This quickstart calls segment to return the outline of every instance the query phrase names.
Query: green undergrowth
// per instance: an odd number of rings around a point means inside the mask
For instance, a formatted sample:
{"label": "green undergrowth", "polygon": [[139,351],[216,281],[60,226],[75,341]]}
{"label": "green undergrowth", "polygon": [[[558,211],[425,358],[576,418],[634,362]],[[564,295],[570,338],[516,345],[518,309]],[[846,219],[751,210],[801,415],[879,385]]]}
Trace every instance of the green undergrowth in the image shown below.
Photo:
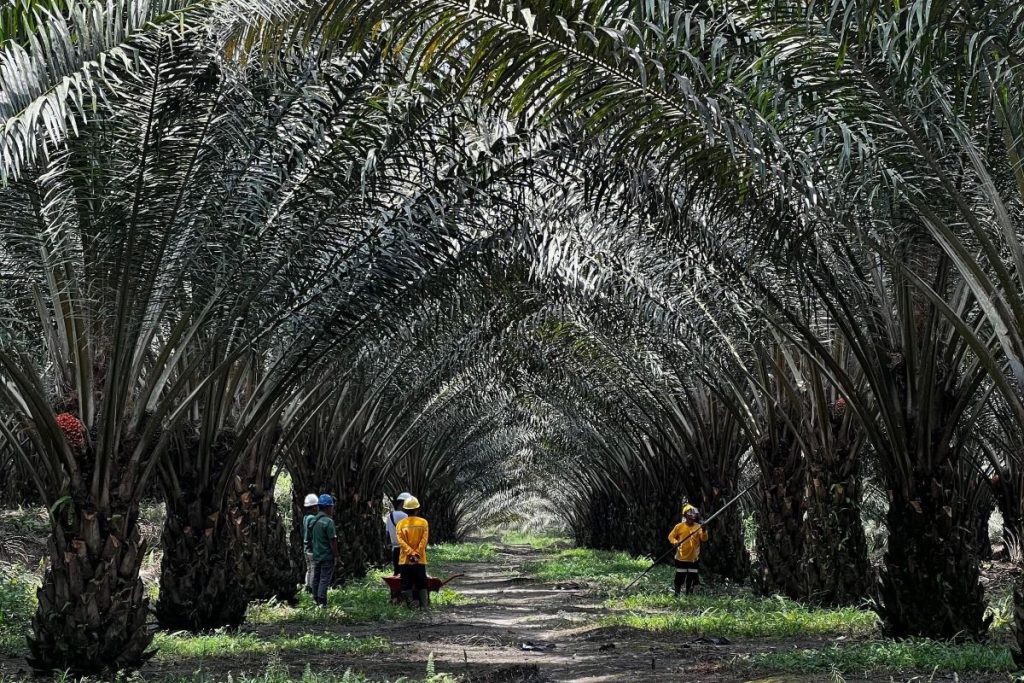
{"label": "green undergrowth", "polygon": [[154,642],[158,658],[165,660],[186,658],[235,657],[247,655],[269,655],[287,652],[306,652],[360,654],[385,652],[391,649],[391,643],[379,636],[359,637],[330,633],[314,633],[295,635],[266,636],[247,633],[231,633],[225,632],[202,635],[195,635],[176,633],[157,633]]}
{"label": "green undergrowth", "polygon": [[877,641],[826,646],[810,649],[782,650],[745,657],[739,661],[754,668],[772,672],[799,673],[834,672],[849,674],[884,671],[891,672],[911,670],[965,673],[992,672],[1009,672],[1015,670],[1009,650],[1005,646],[976,643],[954,644],[926,640],[913,641]]}
{"label": "green undergrowth", "polygon": [[[560,550],[538,561],[529,563],[524,568],[525,572],[543,581],[556,583],[567,582],[583,583],[600,592],[613,593],[621,591],[651,564],[650,560],[631,556],[622,552],[603,551],[581,548]],[[635,590],[651,590],[655,587],[672,585],[672,568],[667,565],[658,565],[637,583]]]}
{"label": "green undergrowth", "polygon": [[[283,664],[277,655],[269,655],[270,663],[260,671],[207,672],[201,666],[192,674],[152,677],[137,672],[114,680],[126,683],[457,683],[459,679],[451,674],[435,671],[433,657],[428,658],[422,676],[385,679],[347,670],[342,672],[334,671],[314,671],[308,665],[302,670],[291,669]],[[68,674],[58,674],[51,679],[55,683],[97,683],[105,679],[74,678]],[[25,679],[7,677],[0,674],[0,683],[25,683]],[[37,682],[45,679],[35,678]]]}
{"label": "green undergrowth", "polygon": [[473,562],[491,562],[497,559],[497,552],[495,546],[488,542],[471,542],[467,543],[459,543],[431,545],[428,549],[428,560],[433,565],[442,565],[454,563]]}
{"label": "green undergrowth", "polygon": [[[297,606],[270,601],[250,604],[247,615],[247,622],[255,624],[269,624],[315,622],[353,623],[389,620],[416,620],[423,613],[400,605],[391,604],[389,592],[382,583],[382,577],[390,575],[390,571],[376,570],[370,572],[365,578],[353,580],[341,588],[333,589],[328,592],[328,605],[326,609],[316,607],[308,594],[302,593]],[[431,610],[467,604],[471,602],[469,598],[446,587],[439,592],[431,594]]]}
{"label": "green undergrowth", "polygon": [[501,537],[501,542],[506,545],[525,545],[537,550],[550,550],[569,547],[572,543],[569,538],[560,536],[538,535],[515,531],[503,533]]}
{"label": "green undergrowth", "polygon": [[50,531],[49,516],[45,507],[39,506],[29,506],[0,510],[0,527],[5,535],[12,536],[23,536],[44,539]]}
{"label": "green undergrowth", "polygon": [[608,626],[622,626],[650,631],[666,631],[713,637],[777,637],[867,635],[877,630],[877,617],[873,612],[852,608],[819,609],[805,606],[787,599],[718,595],[699,595],[676,598],[670,594],[642,595],[621,599],[610,599],[605,605],[614,610],[620,610],[602,619],[601,624]]}
{"label": "green undergrowth", "polygon": [[[303,669],[290,668],[282,663],[277,653],[268,655],[269,662],[262,670],[248,671],[213,672],[204,670],[203,665],[199,664],[196,671],[190,674],[150,676],[137,672],[116,680],[126,683],[457,683],[459,679],[451,674],[436,671],[432,655],[425,664],[423,676],[405,677],[394,679],[385,679],[350,670],[340,671],[314,671],[309,664]],[[67,674],[57,674],[52,678],[53,683],[94,683],[100,683],[101,679],[82,678],[76,679]],[[23,683],[24,679],[10,678],[0,675],[0,683]]]}
{"label": "green undergrowth", "polygon": [[36,581],[34,576],[18,570],[13,566],[0,565],[0,656],[14,656],[22,653],[27,649],[25,636],[28,631],[31,618],[35,608],[35,597]]}
{"label": "green undergrowth", "polygon": [[865,635],[873,633],[876,629],[877,617],[867,611],[836,609],[816,609],[795,605],[791,607],[776,607],[766,600],[763,611],[745,608],[734,611],[728,606],[708,608],[691,612],[684,610],[658,613],[626,612],[611,614],[602,618],[602,626],[627,627],[644,631],[670,632],[701,636],[739,638],[756,638]]}

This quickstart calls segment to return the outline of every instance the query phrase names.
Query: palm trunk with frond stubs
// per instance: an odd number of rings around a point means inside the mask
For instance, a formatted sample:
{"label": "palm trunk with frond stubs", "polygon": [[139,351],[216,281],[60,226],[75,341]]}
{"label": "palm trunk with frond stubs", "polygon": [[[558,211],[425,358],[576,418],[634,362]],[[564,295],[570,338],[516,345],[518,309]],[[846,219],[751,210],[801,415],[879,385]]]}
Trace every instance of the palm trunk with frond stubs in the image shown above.
{"label": "palm trunk with frond stubs", "polygon": [[47,548],[47,565],[42,584],[37,592],[38,606],[32,622],[29,663],[35,668],[44,671],[69,671],[74,674],[95,674],[140,667],[152,654],[149,648],[153,638],[146,626],[149,602],[139,575],[147,547],[140,535],[137,505],[122,503],[114,497],[106,511],[99,511],[87,495],[75,493],[57,506]]}
{"label": "palm trunk with frond stubs", "polygon": [[[724,511],[708,525],[709,539],[702,547],[700,556],[701,570],[740,584],[748,579],[750,570],[750,558],[744,542],[744,529],[739,504],[735,503],[732,507]],[[724,489],[708,485],[704,492],[699,505],[705,519],[721,508],[732,497],[724,495]]]}
{"label": "palm trunk with frond stubs", "polygon": [[[225,470],[232,437],[222,433],[210,447],[213,451],[204,457],[198,455],[197,435],[183,439],[180,447],[185,451],[169,455],[176,465],[175,471],[164,471],[164,484],[167,513],[161,538],[163,556],[161,564],[159,597],[156,606],[157,620],[163,628],[193,631],[202,631],[239,625],[244,618],[247,602],[245,591],[237,576],[235,539],[226,510],[225,494],[219,483],[228,475]],[[200,463],[205,461],[208,471],[200,470]]]}
{"label": "palm trunk with frond stubs", "polygon": [[303,583],[303,565],[295,563],[289,544],[288,533],[273,495],[273,490],[261,490],[254,484],[247,484],[240,478],[236,478],[236,485],[228,507],[235,548],[236,572],[249,600],[263,600],[272,599],[289,602],[296,599],[298,588]]}
{"label": "palm trunk with frond stubs", "polygon": [[805,544],[804,515],[806,508],[804,485],[806,465],[798,445],[786,437],[774,443],[767,441],[756,447],[762,480],[762,485],[757,500],[757,524],[756,544],[758,560],[754,576],[755,587],[764,595],[781,594],[796,599],[803,598],[806,592],[804,577],[804,548]]}
{"label": "palm trunk with frond stubs", "polygon": [[196,632],[238,626],[243,621],[248,601],[242,584],[237,578],[234,551],[234,538],[225,515],[220,504],[204,505],[195,498],[166,501],[168,512],[161,539],[164,554],[161,565],[159,597],[156,606],[157,621],[163,628]]}
{"label": "palm trunk with frond stubs", "polygon": [[[338,496],[335,514],[338,530],[339,551],[341,555],[340,564],[336,572],[336,582],[341,583],[351,578],[365,577],[368,568],[372,566],[381,566],[390,560],[389,544],[383,524],[383,515],[377,500],[380,496],[373,498],[365,497],[350,489]],[[429,510],[426,510],[426,518],[430,520]]]}
{"label": "palm trunk with frond stubs", "polygon": [[976,476],[971,477],[973,493],[971,506],[974,512],[973,519],[974,527],[971,531],[972,535],[975,540],[974,553],[979,560],[988,561],[993,558],[993,549],[989,532],[989,521],[996,507],[995,497],[987,478],[980,473],[976,473]]}
{"label": "palm trunk with frond stubs", "polygon": [[806,539],[805,543],[806,599],[818,604],[834,606],[861,604],[869,595],[874,582],[873,570],[868,559],[866,538],[860,512],[862,486],[857,459],[853,456],[833,462],[811,457],[808,465],[806,499],[808,512],[805,529]]}
{"label": "palm trunk with frond stubs", "polygon": [[979,563],[974,553],[973,512],[964,505],[959,472],[947,463],[930,471],[918,470],[907,488],[892,489],[888,517],[889,539],[880,586],[880,603],[885,634],[892,637],[924,637],[945,639],[980,638],[987,632],[991,617],[987,617],[984,590],[980,583]]}

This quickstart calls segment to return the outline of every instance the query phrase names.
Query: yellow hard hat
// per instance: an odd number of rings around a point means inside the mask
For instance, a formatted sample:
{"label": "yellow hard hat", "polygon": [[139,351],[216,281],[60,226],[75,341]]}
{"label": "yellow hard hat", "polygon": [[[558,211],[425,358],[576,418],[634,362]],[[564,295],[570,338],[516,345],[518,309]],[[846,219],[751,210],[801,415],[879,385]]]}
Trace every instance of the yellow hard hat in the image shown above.
{"label": "yellow hard hat", "polygon": [[410,496],[404,501],[403,506],[403,510],[415,510],[420,508],[420,504],[417,498],[413,496]]}
{"label": "yellow hard hat", "polygon": [[682,509],[682,514],[685,515],[691,512],[695,514],[699,514],[698,509],[694,506],[690,504],[685,504]]}

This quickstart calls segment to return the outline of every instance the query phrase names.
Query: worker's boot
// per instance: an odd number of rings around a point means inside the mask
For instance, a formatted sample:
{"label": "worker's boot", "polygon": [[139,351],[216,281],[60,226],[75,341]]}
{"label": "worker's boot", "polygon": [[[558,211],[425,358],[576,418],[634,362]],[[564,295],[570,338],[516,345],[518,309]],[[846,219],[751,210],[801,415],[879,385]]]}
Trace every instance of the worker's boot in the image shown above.
{"label": "worker's boot", "polygon": [[413,591],[411,590],[404,590],[401,592],[402,602],[406,607],[412,607]]}
{"label": "worker's boot", "polygon": [[429,589],[422,589],[418,591],[418,600],[420,608],[425,609],[429,606]]}

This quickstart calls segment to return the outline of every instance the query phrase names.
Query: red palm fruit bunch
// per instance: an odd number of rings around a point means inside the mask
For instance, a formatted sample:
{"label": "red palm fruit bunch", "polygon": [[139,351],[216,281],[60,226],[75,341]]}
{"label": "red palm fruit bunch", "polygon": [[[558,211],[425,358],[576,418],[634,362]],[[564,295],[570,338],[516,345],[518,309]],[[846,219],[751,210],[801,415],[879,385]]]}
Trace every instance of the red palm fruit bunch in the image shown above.
{"label": "red palm fruit bunch", "polygon": [[834,406],[837,414],[842,414],[845,410],[847,403],[845,397],[839,397],[835,402]]}
{"label": "red palm fruit bunch", "polygon": [[56,423],[63,433],[67,442],[75,449],[79,449],[85,447],[85,432],[84,425],[77,417],[70,413],[65,412],[56,415]]}

